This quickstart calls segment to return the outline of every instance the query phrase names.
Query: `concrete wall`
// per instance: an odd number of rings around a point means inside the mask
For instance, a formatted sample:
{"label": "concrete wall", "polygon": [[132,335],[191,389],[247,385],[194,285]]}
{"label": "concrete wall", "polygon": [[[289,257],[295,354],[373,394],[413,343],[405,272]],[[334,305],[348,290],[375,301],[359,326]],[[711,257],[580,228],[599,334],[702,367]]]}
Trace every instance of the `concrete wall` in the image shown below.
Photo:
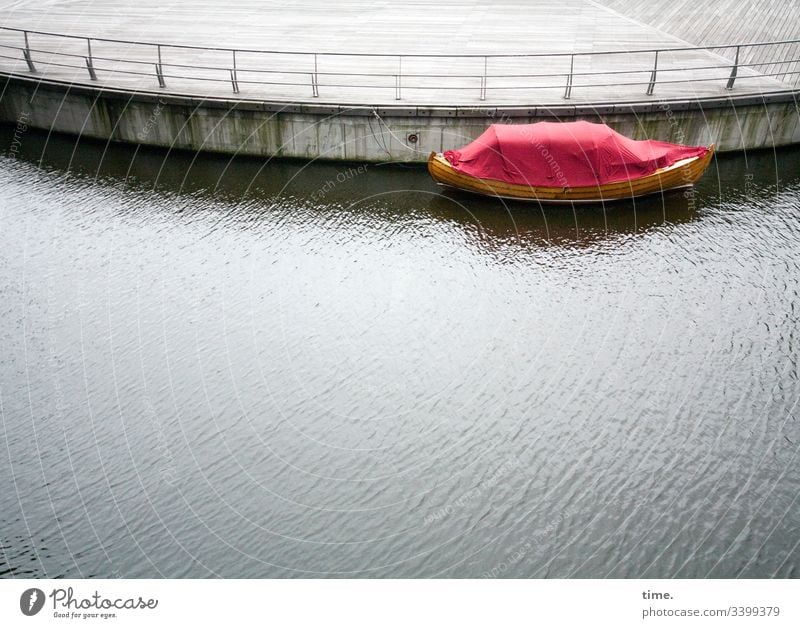
{"label": "concrete wall", "polygon": [[206,100],[185,96],[100,89],[0,75],[5,82],[0,102],[0,121],[14,122],[24,116],[27,126],[106,140],[175,148],[263,156],[360,161],[424,161],[430,152],[457,147],[477,137],[492,122],[524,123],[545,120],[575,120],[603,121],[625,135],[639,139],[652,138],[694,145],[716,143],[720,151],[735,151],[800,143],[800,106],[795,92],[786,92],[761,96],[729,97],[691,101],[652,101],[626,104],[570,105],[547,108],[464,108],[399,106],[390,108],[349,107],[330,105],[263,103],[254,101]]}

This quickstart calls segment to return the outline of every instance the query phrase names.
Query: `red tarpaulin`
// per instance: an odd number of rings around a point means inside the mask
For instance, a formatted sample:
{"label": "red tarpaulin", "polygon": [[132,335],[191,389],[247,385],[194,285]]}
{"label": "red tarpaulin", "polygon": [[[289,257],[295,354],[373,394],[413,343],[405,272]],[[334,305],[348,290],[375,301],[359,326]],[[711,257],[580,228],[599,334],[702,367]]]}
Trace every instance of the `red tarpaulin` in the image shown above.
{"label": "red tarpaulin", "polygon": [[545,122],[523,125],[492,124],[477,140],[458,150],[444,152],[444,156],[457,172],[484,179],[491,179],[515,184],[550,187],[573,187],[592,186],[641,177],[686,158],[705,154],[707,147],[684,146],[653,140],[636,141],[623,136],[606,125],[580,121],[567,123]]}

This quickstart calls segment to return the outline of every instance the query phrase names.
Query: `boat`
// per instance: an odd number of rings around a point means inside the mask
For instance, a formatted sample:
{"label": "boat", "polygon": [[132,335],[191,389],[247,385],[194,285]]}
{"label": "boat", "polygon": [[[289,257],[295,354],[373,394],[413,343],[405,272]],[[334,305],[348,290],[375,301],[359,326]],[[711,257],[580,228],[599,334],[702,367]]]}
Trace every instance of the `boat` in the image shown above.
{"label": "boat", "polygon": [[714,154],[714,144],[707,146],[687,146],[654,140],[633,140],[602,124],[578,121],[574,122],[542,122],[531,124],[493,124],[476,140],[460,149],[442,153],[432,152],[427,162],[429,174],[438,184],[465,191],[504,199],[536,201],[544,203],[595,203],[634,198],[692,186],[706,171]]}

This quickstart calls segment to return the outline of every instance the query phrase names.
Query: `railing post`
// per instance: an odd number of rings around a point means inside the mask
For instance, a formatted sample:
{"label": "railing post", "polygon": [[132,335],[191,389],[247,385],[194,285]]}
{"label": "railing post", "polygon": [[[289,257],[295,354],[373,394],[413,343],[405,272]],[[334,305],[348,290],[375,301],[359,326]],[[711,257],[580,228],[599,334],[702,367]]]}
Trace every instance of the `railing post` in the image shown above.
{"label": "railing post", "polygon": [[230,75],[232,87],[234,93],[239,93],[238,79],[237,72],[236,50],[234,49],[232,52],[232,63],[233,67],[230,71]]}
{"label": "railing post", "polygon": [[318,57],[317,53],[314,53],[314,71],[312,75],[312,91],[313,97],[319,97],[318,69]]}
{"label": "railing post", "polygon": [[727,90],[731,90],[733,87],[737,76],[738,70],[740,50],[740,46],[736,46],[736,51],[734,64],[727,82],[726,87]]}
{"label": "railing post", "polygon": [[488,57],[484,55],[484,64],[483,75],[481,81],[481,89],[480,100],[485,102],[486,97],[487,77]]}
{"label": "railing post", "polygon": [[166,88],[163,72],[162,62],[161,45],[157,45],[158,57],[158,63],[155,64],[156,73],[158,80],[159,86],[162,88]]}
{"label": "railing post", "polygon": [[401,100],[401,87],[402,65],[402,55],[398,59],[398,73],[395,77],[396,81],[396,91],[395,100]]}
{"label": "railing post", "polygon": [[93,57],[91,43],[91,39],[87,37],[87,47],[88,55],[85,59],[87,67],[91,80],[96,81],[97,77],[93,64]]}
{"label": "railing post", "polygon": [[36,69],[32,59],[29,43],[28,32],[24,30],[25,48],[23,55],[25,60],[31,73],[35,73]]}
{"label": "railing post", "polygon": [[648,95],[652,95],[656,81],[658,62],[658,53],[660,52],[656,49],[655,55],[654,66],[650,78],[646,93]]}
{"label": "railing post", "polygon": [[569,99],[571,96],[571,92],[573,79],[574,63],[574,54],[570,56],[570,70],[567,78],[567,82],[564,97],[565,99]]}

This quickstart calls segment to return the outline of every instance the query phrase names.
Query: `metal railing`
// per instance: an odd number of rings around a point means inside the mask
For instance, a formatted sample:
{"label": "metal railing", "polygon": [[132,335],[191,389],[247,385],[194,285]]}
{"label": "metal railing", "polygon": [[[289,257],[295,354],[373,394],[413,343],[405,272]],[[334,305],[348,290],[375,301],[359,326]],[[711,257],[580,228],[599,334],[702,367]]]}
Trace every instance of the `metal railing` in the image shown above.
{"label": "metal railing", "polygon": [[[581,52],[514,54],[392,54],[259,50],[172,44],[68,35],[0,26],[0,60],[24,61],[29,73],[41,75],[42,67],[54,75],[68,71],[81,71],[89,81],[98,81],[100,76],[141,81],[149,78],[162,89],[183,82],[201,82],[207,85],[227,84],[233,93],[252,87],[288,88],[313,99],[347,90],[390,92],[398,102],[407,94],[424,94],[434,91],[465,92],[471,100],[485,101],[491,96],[529,90],[557,90],[563,99],[571,99],[574,90],[625,88],[652,96],[658,87],[705,85],[730,90],[743,81],[754,81],[757,91],[764,91],[763,79],[776,79],[770,91],[795,88],[800,78],[800,39],[723,45]],[[198,57],[214,57],[209,63],[198,63]],[[431,68],[450,68],[445,72]],[[533,73],[529,68],[543,68]]]}

